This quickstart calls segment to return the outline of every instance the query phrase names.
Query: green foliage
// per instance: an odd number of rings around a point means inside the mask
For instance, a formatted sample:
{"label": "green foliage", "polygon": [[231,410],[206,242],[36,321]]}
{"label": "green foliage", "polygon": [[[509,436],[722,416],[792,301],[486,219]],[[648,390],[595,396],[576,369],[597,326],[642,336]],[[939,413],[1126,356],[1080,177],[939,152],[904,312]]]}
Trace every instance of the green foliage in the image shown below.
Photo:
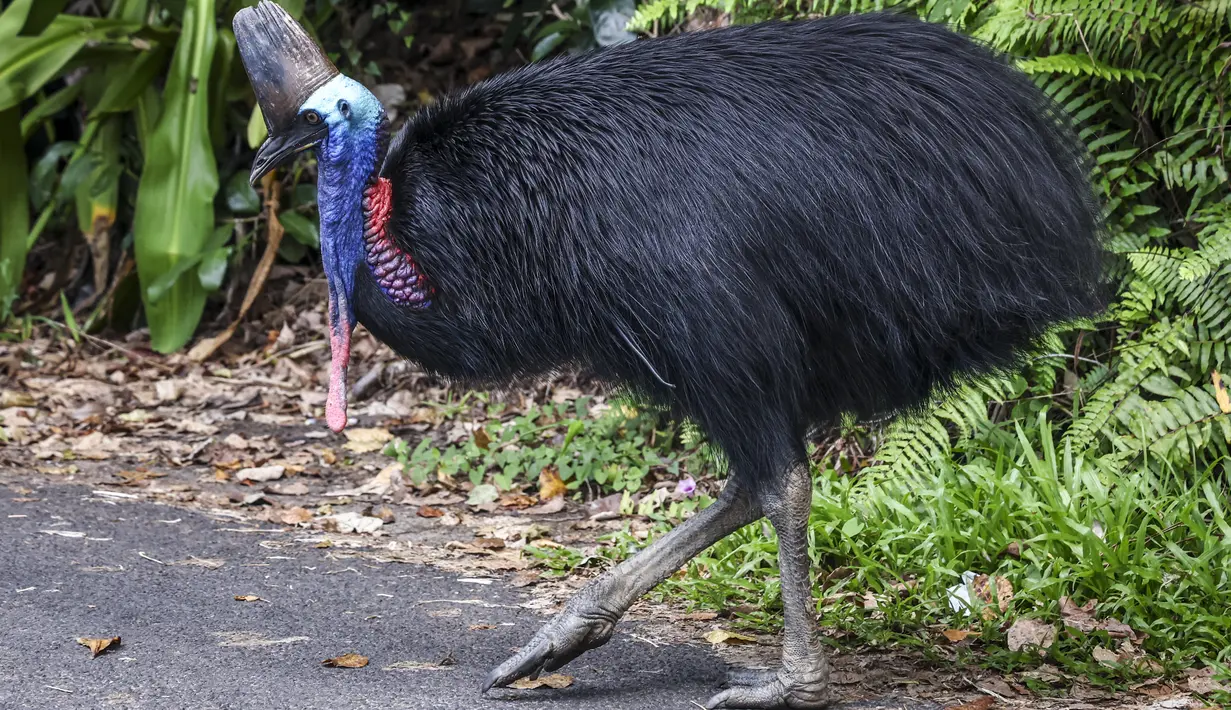
{"label": "green foliage", "polygon": [[[213,231],[213,201],[218,188],[218,174],[210,141],[209,120],[209,75],[216,40],[213,0],[196,0],[186,7],[181,38],[177,45],[165,91],[161,115],[147,140],[148,150],[139,187],[133,229],[138,272],[142,285],[152,284],[165,274],[173,273],[180,262],[194,258],[199,264],[203,249]],[[159,352],[175,351],[184,345],[194,332],[205,303],[205,290],[200,279],[179,278],[154,300],[147,289],[144,293],[152,347]]]}
{"label": "green foliage", "polygon": [[[850,477],[828,468],[816,469],[810,549],[820,572],[815,595],[822,620],[837,636],[871,645],[891,644],[922,647],[948,643],[938,636],[941,629],[969,629],[978,639],[956,649],[961,655],[982,651],[976,660],[1003,670],[1025,670],[1043,661],[1098,684],[1122,684],[1160,675],[1153,665],[1106,667],[1090,660],[1094,647],[1116,648],[1123,642],[1102,631],[1061,633],[1042,659],[1036,651],[1007,651],[1006,632],[1017,618],[1035,619],[1061,627],[1060,599],[1096,600],[1098,618],[1116,618],[1144,636],[1138,646],[1168,673],[1203,664],[1225,669],[1231,661],[1231,523],[1227,509],[1228,485],[1214,468],[1194,472],[1165,467],[1119,472],[1100,457],[1058,443],[1044,412],[1033,421],[1020,423],[1001,449],[961,446],[966,462],[923,468],[901,478]],[[760,520],[720,542],[690,562],[688,575],[669,578],[654,594],[682,597],[705,609],[736,610],[743,626],[775,630],[781,623],[776,536],[771,525]],[[966,574],[999,575],[1010,582],[1014,595],[1007,612],[984,615],[985,603],[973,595],[971,607],[953,607],[952,589]],[[600,559],[611,564],[634,554],[645,541],[627,533],[612,536],[589,557],[575,550],[550,556],[549,565],[559,573]],[[655,536],[669,529],[666,524],[655,527]]]}
{"label": "green foliage", "polygon": [[[494,485],[497,491],[508,491],[536,484],[543,469],[553,468],[571,491],[587,486],[592,491],[635,492],[656,479],[674,480],[713,465],[707,449],[684,444],[675,425],[653,410],[639,410],[624,405],[592,407],[592,397],[584,396],[569,402],[529,407],[525,412],[507,417],[501,405],[485,404],[486,396],[471,394],[450,410],[437,415],[442,420],[467,421],[465,439],[441,445],[428,436],[412,449],[402,438],[389,443],[385,453],[398,459],[415,484],[435,478],[465,477],[473,486]],[[657,500],[666,508],[666,500]]]}
{"label": "green foliage", "polygon": [[[21,282],[28,250],[45,234],[77,229],[91,247],[95,265],[95,298],[106,289],[111,245],[131,230],[131,243],[152,347],[163,352],[179,349],[194,333],[209,293],[220,288],[242,243],[260,228],[262,203],[234,151],[257,146],[264,138],[264,125],[240,62],[230,25],[233,14],[251,0],[121,0],[72,7],[88,15],[57,13],[63,3],[18,0],[0,14],[0,166],[7,189],[0,191],[0,212],[5,238],[0,246],[0,319],[7,318]],[[315,208],[315,192],[302,200],[298,184],[291,186],[296,199],[284,202],[287,231],[295,241],[285,250],[298,260],[320,244],[315,225],[304,215]],[[309,27],[332,18],[335,3],[320,2],[304,21]],[[24,155],[32,142],[48,145],[28,166]],[[303,1],[281,0],[291,14],[304,17]],[[66,119],[80,127],[70,135],[57,135]],[[82,326],[86,331],[96,322],[97,310]],[[406,23],[400,14],[385,18],[391,23]],[[72,83],[60,82],[72,72]]]}

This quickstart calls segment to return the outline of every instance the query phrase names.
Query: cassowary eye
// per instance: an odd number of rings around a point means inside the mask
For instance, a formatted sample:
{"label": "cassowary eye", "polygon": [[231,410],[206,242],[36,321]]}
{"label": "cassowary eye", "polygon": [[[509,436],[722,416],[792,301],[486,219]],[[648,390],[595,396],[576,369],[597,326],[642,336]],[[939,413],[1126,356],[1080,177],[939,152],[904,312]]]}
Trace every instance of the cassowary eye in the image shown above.
{"label": "cassowary eye", "polygon": [[303,114],[305,120],[308,124],[313,125],[320,123],[321,119],[320,115],[314,110],[309,110]]}
{"label": "cassowary eye", "polygon": [[350,108],[348,102],[344,100],[339,100],[338,104],[338,108],[341,114],[345,117],[349,118],[350,112]]}

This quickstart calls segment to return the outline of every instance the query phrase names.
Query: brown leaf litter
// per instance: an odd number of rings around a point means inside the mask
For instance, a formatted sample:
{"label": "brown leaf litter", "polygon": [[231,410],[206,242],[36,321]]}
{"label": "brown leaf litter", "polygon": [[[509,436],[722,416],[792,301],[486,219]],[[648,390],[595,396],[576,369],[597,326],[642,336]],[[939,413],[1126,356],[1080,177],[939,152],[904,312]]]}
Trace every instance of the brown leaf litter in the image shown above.
{"label": "brown leaf litter", "polygon": [[322,665],[326,667],[341,668],[361,668],[367,666],[369,662],[369,658],[356,653],[351,652],[340,656],[322,661]]}
{"label": "brown leaf litter", "polygon": [[97,657],[106,650],[117,647],[121,644],[121,637],[117,636],[109,638],[96,638],[80,637],[76,639],[76,642],[90,649],[93,658]]}

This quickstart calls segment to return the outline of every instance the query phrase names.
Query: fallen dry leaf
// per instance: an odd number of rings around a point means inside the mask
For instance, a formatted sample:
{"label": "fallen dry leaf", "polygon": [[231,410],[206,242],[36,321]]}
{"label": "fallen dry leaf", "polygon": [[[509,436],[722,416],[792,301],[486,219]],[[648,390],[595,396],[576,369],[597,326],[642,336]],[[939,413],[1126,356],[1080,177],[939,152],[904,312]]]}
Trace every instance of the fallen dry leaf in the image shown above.
{"label": "fallen dry leaf", "polygon": [[253,595],[235,595],[234,600],[242,602],[251,602],[264,601],[259,596]]}
{"label": "fallen dry leaf", "polygon": [[522,514],[529,515],[545,515],[557,513],[564,509],[565,505],[563,496],[557,496],[548,500],[543,504],[521,510]]}
{"label": "fallen dry leaf", "polygon": [[142,469],[136,470],[124,470],[116,472],[115,475],[123,480],[121,485],[129,486],[133,486],[148,480],[165,477],[167,473],[154,472]]}
{"label": "fallen dry leaf", "polygon": [[295,481],[295,482],[274,487],[271,492],[279,495],[298,496],[309,494],[310,489],[306,484],[301,481]]}
{"label": "fallen dry leaf", "polygon": [[1092,656],[1097,663],[1106,666],[1111,666],[1119,663],[1119,655],[1114,652],[1100,646],[1094,648],[1092,652]]}
{"label": "fallen dry leaf", "polygon": [[348,441],[343,447],[355,453],[364,453],[382,450],[383,446],[394,438],[386,428],[353,428],[343,431]]}
{"label": "fallen dry leaf", "polygon": [[329,516],[321,520],[322,525],[326,531],[344,533],[376,533],[385,523],[379,518],[361,515],[354,512],[345,512]]}
{"label": "fallen dry leaf", "polygon": [[76,639],[77,643],[87,647],[92,653],[92,658],[97,656],[113,646],[119,646],[121,643],[121,637],[117,636],[110,638],[88,638],[82,637]]}
{"label": "fallen dry leaf", "polygon": [[1222,413],[1231,413],[1231,396],[1229,396],[1225,385],[1219,372],[1215,370],[1212,373],[1212,380],[1215,390],[1215,399]]}
{"label": "fallen dry leaf", "polygon": [[1096,630],[1103,630],[1114,638],[1124,638],[1139,642],[1143,636],[1121,621],[1114,618],[1100,619],[1096,618],[1097,599],[1090,599],[1085,604],[1078,606],[1070,597],[1060,597],[1060,610],[1062,619],[1066,627],[1089,633]]}
{"label": "fallen dry leaf", "polygon": [[1032,647],[1039,649],[1039,655],[1045,655],[1045,650],[1052,646],[1056,639],[1056,630],[1053,624],[1034,619],[1020,618],[1014,621],[1007,634],[1007,645],[1010,651],[1020,651],[1025,648]]}
{"label": "fallen dry leaf", "polygon": [[705,635],[704,638],[713,645],[728,644],[756,643],[756,639],[746,635],[721,629],[714,629]]}
{"label": "fallen dry leaf", "polygon": [[420,507],[417,511],[417,516],[425,518],[437,518],[441,517],[446,513],[442,510],[431,506],[425,506]]}
{"label": "fallen dry leaf", "polygon": [[474,631],[481,630],[489,630],[497,628],[497,626],[493,624],[473,624],[468,627],[468,630]]}
{"label": "fallen dry leaf", "polygon": [[535,499],[522,493],[509,493],[503,495],[499,498],[498,502],[501,507],[512,508],[525,508],[535,504]]}
{"label": "fallen dry leaf", "polygon": [[448,663],[444,662],[438,663],[431,663],[408,661],[400,661],[381,668],[385,671],[396,671],[405,670],[410,671],[433,670],[453,670],[455,663]]}
{"label": "fallen dry leaf", "polygon": [[501,550],[505,548],[506,544],[504,540],[500,538],[495,538],[477,537],[472,540],[472,545],[480,549],[493,550]]}
{"label": "fallen dry leaf", "polygon": [[941,632],[951,643],[958,643],[966,639],[972,632],[968,630],[956,629],[946,629]]}
{"label": "fallen dry leaf", "polygon": [[1217,692],[1231,692],[1231,686],[1217,680],[1213,677],[1214,673],[1214,669],[1208,667],[1203,669],[1188,671],[1189,676],[1187,684],[1191,691],[1202,695],[1207,695]]}
{"label": "fallen dry leaf", "polygon": [[29,394],[6,389],[0,392],[0,409],[6,409],[16,407],[33,407],[36,403],[34,397]]}
{"label": "fallen dry leaf", "polygon": [[546,466],[541,471],[539,477],[539,491],[538,495],[541,502],[545,502],[557,497],[562,496],[567,492],[567,487],[561,479],[557,470],[554,466]]}
{"label": "fallen dry leaf", "polygon": [[218,558],[199,558],[191,555],[188,559],[172,562],[169,564],[180,566],[197,566],[209,569],[218,569],[225,565],[225,560]]}
{"label": "fallen dry leaf", "polygon": [[993,707],[996,703],[995,699],[990,696],[985,695],[964,704],[950,707],[946,710],[988,710]]}
{"label": "fallen dry leaf", "polygon": [[328,491],[325,495],[333,497],[348,497],[370,495],[381,497],[399,490],[403,487],[401,464],[397,463],[391,463],[383,469],[371,479],[357,488]]}
{"label": "fallen dry leaf", "polygon": [[990,576],[981,574],[976,577],[971,586],[975,595],[984,602],[983,618],[988,621],[997,615],[996,611],[998,607],[1000,614],[1007,611],[1014,595],[1012,584],[1008,579],[1000,576]]}
{"label": "fallen dry leaf", "polygon": [[280,465],[262,466],[264,467],[243,468],[236,472],[235,477],[237,481],[265,482],[281,478],[285,472],[285,467]]}
{"label": "fallen dry leaf", "polygon": [[310,521],[313,517],[313,513],[302,507],[296,506],[288,509],[272,511],[270,517],[272,522],[278,522],[288,525],[296,525]]}
{"label": "fallen dry leaf", "polygon": [[327,667],[346,668],[361,668],[369,664],[369,658],[352,652],[333,658],[322,661],[322,665]]}
{"label": "fallen dry leaf", "polygon": [[534,679],[522,678],[510,684],[509,687],[513,688],[526,690],[547,687],[555,689],[561,689],[569,687],[574,681],[573,677],[561,674],[551,674]]}

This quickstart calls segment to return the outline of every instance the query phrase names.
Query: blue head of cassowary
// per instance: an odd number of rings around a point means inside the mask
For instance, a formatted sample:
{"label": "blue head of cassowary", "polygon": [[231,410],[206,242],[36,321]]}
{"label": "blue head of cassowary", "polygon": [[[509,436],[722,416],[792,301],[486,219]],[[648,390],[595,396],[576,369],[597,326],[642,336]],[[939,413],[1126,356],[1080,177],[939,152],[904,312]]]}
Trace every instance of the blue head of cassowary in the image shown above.
{"label": "blue head of cassowary", "polygon": [[235,14],[236,39],[271,134],[254,161],[253,180],[301,150],[315,149],[333,357],[326,419],[335,431],[344,427],[349,336],[356,322],[426,370],[477,384],[576,368],[629,387],[697,422],[726,455],[731,472],[717,501],[647,549],[589,584],[518,653],[489,674],[485,689],[554,669],[611,638],[618,620],[638,597],[721,537],[765,516],[778,532],[785,631],[781,669],[741,676],[708,703],[711,708],[823,707],[829,669],[817,638],[806,545],[811,486],[804,439],[811,428],[836,423],[844,413],[873,418],[918,407],[968,375],[1013,369],[1033,342],[1057,322],[1099,314],[1104,306],[1100,209],[1089,179],[1089,158],[1059,109],[1004,58],[941,26],[889,13],[726,28],[641,41],[521,67],[440,99],[411,117],[389,142],[383,108],[364,86],[340,74],[298,24],[270,2]]}

